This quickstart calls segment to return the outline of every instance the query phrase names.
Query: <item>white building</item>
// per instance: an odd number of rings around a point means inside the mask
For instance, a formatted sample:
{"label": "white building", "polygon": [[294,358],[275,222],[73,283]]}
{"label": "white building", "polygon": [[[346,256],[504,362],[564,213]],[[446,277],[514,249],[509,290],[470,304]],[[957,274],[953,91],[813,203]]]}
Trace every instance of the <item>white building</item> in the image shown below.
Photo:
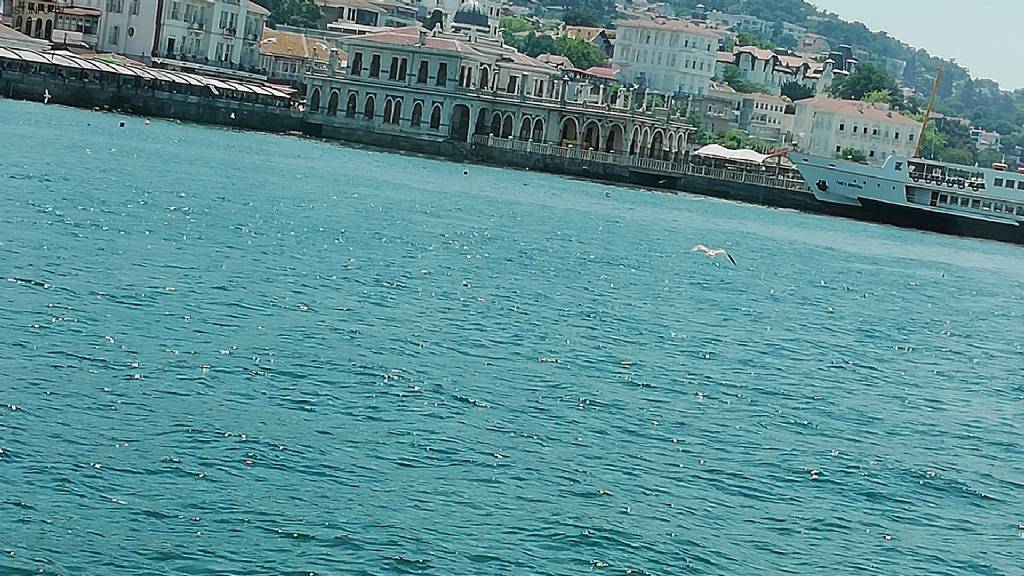
{"label": "white building", "polygon": [[260,67],[259,47],[264,28],[271,13],[251,0],[166,0],[163,4],[163,12],[160,16],[160,29],[156,52],[161,58],[215,67],[254,71]]}
{"label": "white building", "polygon": [[494,0],[419,0],[420,16],[429,28],[439,23],[443,31],[460,33],[473,32],[482,33],[493,38],[498,37],[500,24],[501,10],[501,2]]}
{"label": "white building", "polygon": [[795,123],[795,115],[786,113],[786,108],[789,102],[777,96],[757,93],[743,95],[741,107],[740,129],[746,131],[750,136],[782,145],[788,144],[791,140]]}
{"label": "white building", "polygon": [[789,35],[798,40],[807,32],[806,28],[786,22],[781,22],[782,27],[780,31],[775,30],[775,23],[747,15],[730,14],[719,12],[713,12],[706,14],[707,21],[718,26],[731,29],[737,32],[748,32],[769,40],[777,34]]}
{"label": "white building", "polygon": [[613,59],[613,67],[618,71],[620,80],[627,84],[636,83],[656,92],[702,95],[707,93],[710,83],[715,74],[715,62],[721,32],[692,22],[659,18],[653,21],[643,20],[619,21],[617,27]]}
{"label": "white building", "polygon": [[895,154],[912,156],[922,127],[921,123],[889,109],[888,105],[835,99],[823,97],[816,97],[795,102],[796,112],[794,138],[802,151],[815,155],[832,157],[849,148],[863,151],[869,163],[880,164],[889,156]]}
{"label": "white building", "polygon": [[117,53],[135,59],[148,62],[155,48],[157,21],[157,2],[150,0],[105,0],[99,7],[102,11],[99,21],[97,51]]}

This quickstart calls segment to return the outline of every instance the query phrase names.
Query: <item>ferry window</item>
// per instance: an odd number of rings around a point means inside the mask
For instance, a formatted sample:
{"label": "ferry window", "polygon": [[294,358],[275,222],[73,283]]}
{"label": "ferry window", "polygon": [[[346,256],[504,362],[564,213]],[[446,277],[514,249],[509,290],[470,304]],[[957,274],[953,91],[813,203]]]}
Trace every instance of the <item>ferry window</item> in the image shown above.
{"label": "ferry window", "polygon": [[1005,182],[1005,187],[1010,189],[1014,188],[1014,183],[1015,181],[1007,179]]}
{"label": "ferry window", "polygon": [[898,171],[902,171],[903,163],[901,162],[896,162],[895,166],[895,170]]}
{"label": "ferry window", "polygon": [[940,194],[938,202],[943,204],[947,204],[949,199],[947,195],[945,194]]}
{"label": "ferry window", "polygon": [[970,199],[966,198],[960,198],[960,205],[963,207],[969,207],[970,203]]}
{"label": "ferry window", "polygon": [[1003,184],[1003,179],[1001,178],[995,178],[994,181],[994,186],[1002,186]]}
{"label": "ferry window", "polygon": [[1020,216],[1024,216],[1024,206],[1018,206],[1016,209],[1016,215]]}
{"label": "ferry window", "polygon": [[992,203],[990,202],[982,202],[981,207],[982,210],[987,211],[991,211],[992,207]]}
{"label": "ferry window", "polygon": [[1024,181],[1018,181],[1017,185],[1018,189],[1023,190],[1024,190]]}
{"label": "ferry window", "polygon": [[1002,213],[1003,212],[1002,205],[996,202],[993,206],[993,211],[996,212]]}
{"label": "ferry window", "polygon": [[972,200],[971,207],[974,209],[979,209],[980,207],[980,201],[976,199],[974,200]]}

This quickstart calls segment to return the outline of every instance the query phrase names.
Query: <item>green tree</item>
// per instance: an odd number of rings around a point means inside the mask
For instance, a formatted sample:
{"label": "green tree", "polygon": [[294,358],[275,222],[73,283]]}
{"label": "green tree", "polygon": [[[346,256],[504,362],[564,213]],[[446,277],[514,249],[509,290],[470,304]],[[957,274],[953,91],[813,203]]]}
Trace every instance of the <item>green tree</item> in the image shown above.
{"label": "green tree", "polygon": [[861,100],[870,92],[885,91],[892,97],[899,93],[894,78],[882,68],[871,63],[864,63],[857,66],[852,74],[838,82],[834,82],[830,90],[833,96],[843,99],[852,100]]}
{"label": "green tree", "polygon": [[863,151],[852,147],[842,149],[840,153],[836,154],[837,158],[849,160],[854,162],[865,163],[867,162],[867,156]]}
{"label": "green tree", "polygon": [[284,25],[308,28],[318,28],[323,17],[322,9],[312,0],[254,0],[260,5],[270,11],[269,25],[273,27]]}
{"label": "green tree", "polygon": [[791,81],[784,84],[781,89],[781,95],[787,97],[793,102],[814,97],[815,93],[813,89],[803,85],[794,81]]}
{"label": "green tree", "polygon": [[532,25],[524,18],[517,16],[507,16],[500,19],[500,27],[502,31],[511,33],[513,34],[523,32],[527,32],[533,30]]}
{"label": "green tree", "polygon": [[735,64],[726,64],[723,68],[723,81],[739,93],[768,93],[769,91],[765,86],[748,81],[742,78],[739,66]]}
{"label": "green tree", "polygon": [[762,39],[758,36],[748,32],[741,32],[736,36],[735,45],[740,46],[754,46],[765,49],[773,49],[774,47],[772,43]]}
{"label": "green tree", "polygon": [[575,38],[561,37],[555,43],[558,53],[568,58],[573,64],[576,67],[584,70],[594,66],[598,66],[604,64],[606,60],[605,54],[596,46],[588,42],[581,39]]}
{"label": "green tree", "polygon": [[861,100],[868,103],[891,103],[893,94],[885,90],[877,90],[866,93]]}
{"label": "green tree", "polygon": [[600,27],[600,22],[593,12],[585,8],[576,7],[563,13],[562,18],[563,22],[567,25],[574,26]]}

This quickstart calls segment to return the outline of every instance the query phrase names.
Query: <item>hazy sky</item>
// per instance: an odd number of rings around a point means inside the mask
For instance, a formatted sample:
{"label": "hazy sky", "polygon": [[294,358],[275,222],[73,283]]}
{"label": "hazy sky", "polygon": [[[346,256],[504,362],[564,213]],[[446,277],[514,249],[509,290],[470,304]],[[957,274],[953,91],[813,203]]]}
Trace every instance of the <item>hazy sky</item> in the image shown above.
{"label": "hazy sky", "polygon": [[1024,66],[1019,66],[1017,54],[1024,31],[1024,0],[808,0],[815,6],[838,14],[844,20],[861,21],[873,30],[883,30],[895,37],[916,47],[924,48],[934,55],[953,59],[970,70],[973,76],[994,79],[1005,89],[1024,88]]}

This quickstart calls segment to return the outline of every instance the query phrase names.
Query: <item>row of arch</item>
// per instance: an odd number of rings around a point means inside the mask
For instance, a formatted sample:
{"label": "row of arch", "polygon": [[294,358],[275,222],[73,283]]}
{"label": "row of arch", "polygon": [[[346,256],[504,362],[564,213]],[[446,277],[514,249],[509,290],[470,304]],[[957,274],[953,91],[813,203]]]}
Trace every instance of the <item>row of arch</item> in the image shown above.
{"label": "row of arch", "polygon": [[29,17],[22,21],[22,16],[18,15],[15,19],[14,24],[14,28],[24,34],[35,38],[48,39],[52,38],[53,20],[40,18],[35,18]]}
{"label": "row of arch", "polygon": [[503,138],[510,138],[515,135],[519,140],[528,141],[543,142],[545,133],[544,129],[545,127],[543,118],[537,117],[532,117],[528,115],[524,115],[518,126],[518,130],[514,132],[514,116],[510,113],[506,113],[494,112],[491,117],[490,134],[496,137]]}
{"label": "row of arch", "polygon": [[[612,122],[605,130],[597,119],[591,119],[582,123],[574,117],[569,116],[563,119],[559,128],[557,144],[611,153],[624,153],[660,159],[669,159],[684,152],[686,144],[686,133],[648,126],[634,126],[627,144],[624,125]],[[517,124],[512,113],[480,109],[473,133],[503,138],[517,138],[524,141],[545,142],[545,123],[544,118],[524,115]],[[361,107],[357,93],[350,92],[346,101],[345,116],[351,118],[361,115],[363,119],[372,120],[377,113],[377,97],[373,94],[364,95]],[[460,104],[453,107],[450,124],[452,137],[467,141],[469,133],[470,111],[468,106]],[[314,87],[310,95],[309,110],[316,113],[326,112],[331,117],[339,114],[340,92],[332,89],[325,111],[321,109],[321,92],[319,87]],[[399,125],[403,120],[403,98],[385,95],[381,118],[385,124]],[[424,102],[414,101],[408,121],[411,128],[423,125]],[[430,130],[440,130],[442,121],[442,105],[436,102],[431,109],[429,124]]]}
{"label": "row of arch", "polygon": [[[377,98],[375,94],[367,94],[360,107],[358,95],[354,92],[350,92],[346,102],[345,111],[345,117],[353,118],[361,115],[363,119],[371,120],[376,116]],[[340,103],[340,94],[338,90],[332,90],[328,99],[326,110],[321,109],[321,93],[319,88],[315,87],[311,93],[309,103],[309,111],[319,113],[323,112],[331,116],[338,116]],[[398,125],[403,119],[403,99],[399,97],[385,96],[382,117],[384,123]],[[419,101],[414,101],[409,119],[410,126],[417,127],[422,124],[423,116],[423,103]],[[429,123],[430,129],[437,130],[441,125],[442,108],[441,104],[434,104],[432,108]]]}

